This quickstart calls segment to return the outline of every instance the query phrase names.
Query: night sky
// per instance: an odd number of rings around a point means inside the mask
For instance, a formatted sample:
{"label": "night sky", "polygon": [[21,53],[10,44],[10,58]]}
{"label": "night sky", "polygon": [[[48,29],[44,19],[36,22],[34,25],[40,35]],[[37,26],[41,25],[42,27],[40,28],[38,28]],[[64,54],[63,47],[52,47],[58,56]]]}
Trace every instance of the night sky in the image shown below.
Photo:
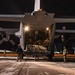
{"label": "night sky", "polygon": [[[24,14],[26,12],[32,12],[33,10],[34,4],[34,0],[1,0],[0,3],[0,14]],[[42,1],[42,5],[43,9],[47,11],[48,12],[52,12],[57,14],[58,15],[68,15],[73,16],[74,15],[75,17],[75,1],[73,0],[40,0]]]}
{"label": "night sky", "polygon": [[[75,1],[73,0],[41,0],[42,4],[41,2],[41,5],[43,9],[44,10],[50,13],[55,13],[57,17],[62,16],[75,16]],[[23,14],[27,12],[32,12],[34,9],[34,0],[1,0],[0,3],[0,14]],[[7,22],[3,23],[5,22],[0,22],[0,27],[4,27],[8,25],[9,29],[12,25],[14,27],[18,26],[19,28],[19,23],[15,23],[11,22],[13,23],[9,22],[10,23]]]}

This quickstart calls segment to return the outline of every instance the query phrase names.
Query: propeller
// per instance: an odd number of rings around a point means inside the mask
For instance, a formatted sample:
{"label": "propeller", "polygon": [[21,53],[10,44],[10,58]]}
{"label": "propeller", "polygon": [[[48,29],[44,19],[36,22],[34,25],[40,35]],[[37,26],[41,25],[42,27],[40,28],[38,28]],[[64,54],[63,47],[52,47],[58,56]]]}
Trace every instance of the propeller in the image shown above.
{"label": "propeller", "polygon": [[4,42],[9,42],[13,45],[15,45],[15,43],[11,38],[10,40],[10,35],[6,34],[7,35],[0,34],[2,38],[0,41],[0,45],[1,44]]}

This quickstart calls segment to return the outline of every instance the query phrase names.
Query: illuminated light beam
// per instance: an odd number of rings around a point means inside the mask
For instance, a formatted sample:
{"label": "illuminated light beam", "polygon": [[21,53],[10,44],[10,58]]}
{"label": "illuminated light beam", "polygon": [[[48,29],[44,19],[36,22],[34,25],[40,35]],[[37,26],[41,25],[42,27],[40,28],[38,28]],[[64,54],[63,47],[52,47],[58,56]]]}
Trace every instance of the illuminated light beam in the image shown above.
{"label": "illuminated light beam", "polygon": [[49,28],[49,27],[47,27],[46,29],[48,32]]}
{"label": "illuminated light beam", "polygon": [[29,31],[29,26],[25,26],[24,31]]}

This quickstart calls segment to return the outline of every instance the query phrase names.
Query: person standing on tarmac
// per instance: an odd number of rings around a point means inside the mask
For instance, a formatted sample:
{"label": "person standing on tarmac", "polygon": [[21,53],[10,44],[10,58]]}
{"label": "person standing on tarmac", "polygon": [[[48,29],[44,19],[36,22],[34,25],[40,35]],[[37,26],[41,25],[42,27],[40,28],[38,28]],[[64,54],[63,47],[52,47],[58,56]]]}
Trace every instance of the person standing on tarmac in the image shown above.
{"label": "person standing on tarmac", "polygon": [[17,63],[20,59],[20,63],[23,59],[23,55],[24,57],[23,51],[20,44],[19,43],[18,48],[16,51],[18,54],[17,59]]}
{"label": "person standing on tarmac", "polygon": [[63,58],[64,62],[66,62],[67,50],[64,46],[63,54]]}

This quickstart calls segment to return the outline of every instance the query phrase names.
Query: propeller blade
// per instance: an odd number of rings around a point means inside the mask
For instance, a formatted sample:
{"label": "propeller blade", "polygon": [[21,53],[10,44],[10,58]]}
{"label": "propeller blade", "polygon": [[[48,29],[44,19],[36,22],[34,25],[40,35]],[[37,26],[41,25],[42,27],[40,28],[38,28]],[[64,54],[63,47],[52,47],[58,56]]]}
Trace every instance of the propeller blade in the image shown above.
{"label": "propeller blade", "polygon": [[14,45],[15,45],[15,42],[12,40],[10,40],[11,44]]}
{"label": "propeller blade", "polygon": [[0,40],[0,44],[1,44],[5,41],[4,40],[5,39]]}

